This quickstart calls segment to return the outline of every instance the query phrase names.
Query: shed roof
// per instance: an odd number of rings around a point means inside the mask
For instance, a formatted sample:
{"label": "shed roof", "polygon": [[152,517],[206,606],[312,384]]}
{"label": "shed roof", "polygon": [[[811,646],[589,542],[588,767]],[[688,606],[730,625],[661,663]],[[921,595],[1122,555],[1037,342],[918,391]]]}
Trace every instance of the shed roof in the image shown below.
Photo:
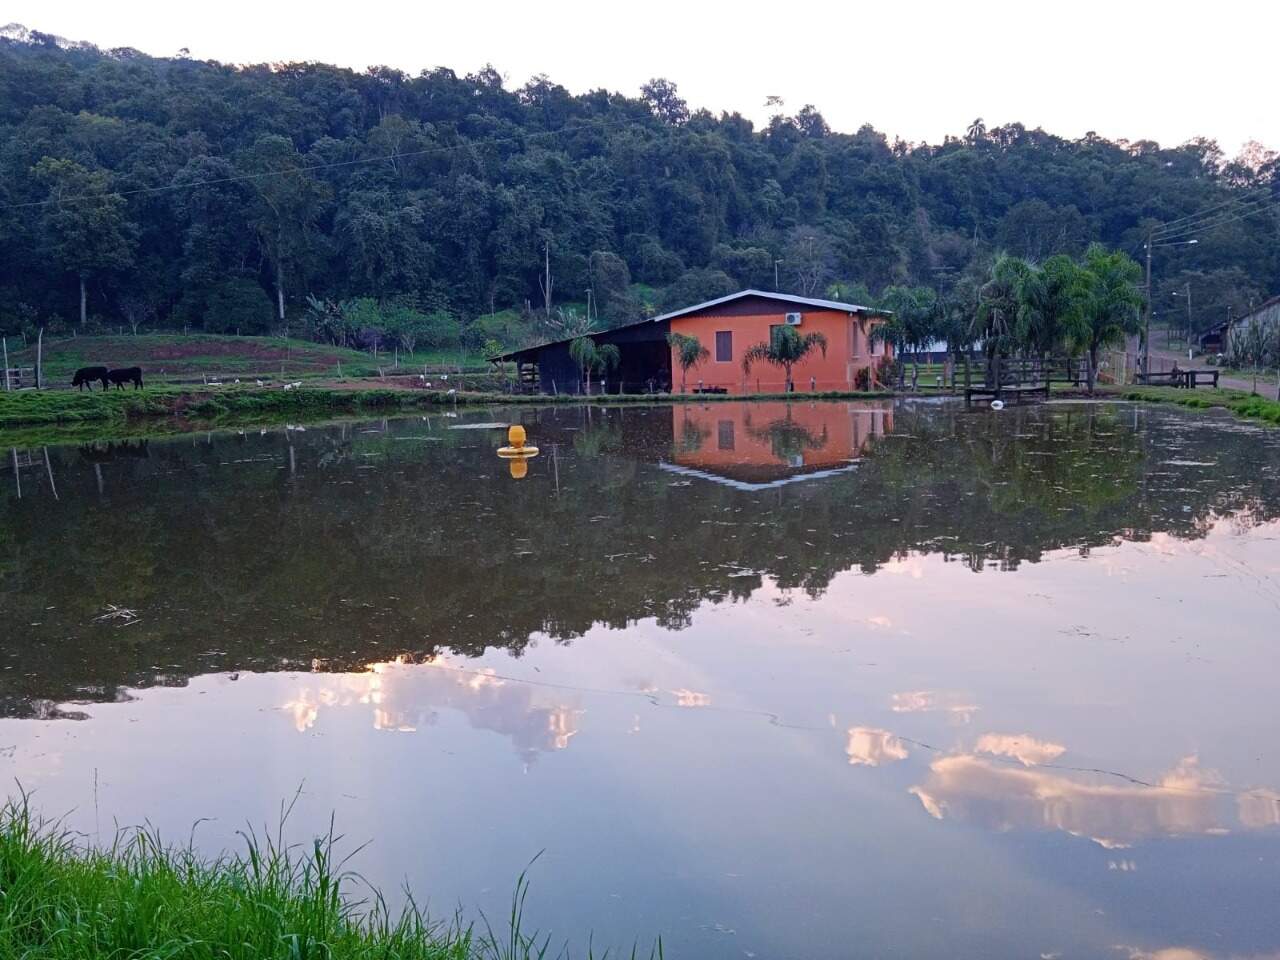
{"label": "shed roof", "polygon": [[[749,297],[759,297],[794,306],[804,306],[850,313],[864,313],[888,316],[891,311],[855,304],[752,289],[748,289],[642,320],[594,333],[589,336],[603,336],[618,331],[650,323],[660,323]],[[532,354],[544,348],[569,341],[576,338],[561,338],[488,358],[492,362],[505,361]]]}

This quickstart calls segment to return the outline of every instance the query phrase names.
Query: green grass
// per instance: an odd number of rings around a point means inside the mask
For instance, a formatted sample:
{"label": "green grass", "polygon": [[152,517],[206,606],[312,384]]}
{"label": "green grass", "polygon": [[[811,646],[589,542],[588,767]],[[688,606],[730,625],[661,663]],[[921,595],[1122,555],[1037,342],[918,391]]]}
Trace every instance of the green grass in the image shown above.
{"label": "green grass", "polygon": [[[23,798],[0,808],[0,956],[33,960],[96,960],[100,958],[179,958],[195,960],[512,960],[549,956],[549,939],[527,935],[522,928],[527,879],[519,877],[510,913],[497,930],[485,920],[478,927],[430,921],[411,898],[403,910],[393,911],[379,892],[369,889],[338,857],[333,831],[304,848],[285,845],[282,828],[274,838],[245,833],[243,851],[206,859],[189,846],[166,846],[154,832],[140,829],[120,832],[108,847],[91,847],[57,824],[38,821]],[[660,942],[650,956],[661,958]]]}
{"label": "green grass", "polygon": [[1227,409],[1240,418],[1260,420],[1272,424],[1280,424],[1280,402],[1257,395],[1231,390],[1188,390],[1165,387],[1126,387],[1106,390],[1106,396],[1144,402],[1176,404],[1189,409],[1205,409],[1218,408]]}
{"label": "green grass", "polygon": [[[207,377],[286,377],[290,379],[338,375],[339,365],[344,377],[369,377],[394,368],[394,352],[381,352],[376,360],[369,353],[296,339],[169,333],[137,335],[84,336],[45,342],[43,350],[44,377],[47,384],[66,385],[76,369],[85,366],[142,367],[149,382],[200,381]],[[409,373],[428,368],[487,370],[485,360],[473,352],[464,359],[459,351],[426,350],[399,357],[401,372]],[[10,341],[10,363],[14,366],[34,366],[37,353],[32,346],[19,351]]]}
{"label": "green grass", "polygon": [[888,391],[850,392],[840,391],[734,395],[696,394],[644,394],[583,397],[579,395],[512,395],[496,392],[460,392],[453,394],[440,390],[403,390],[387,389],[339,390],[305,386],[295,390],[241,386],[218,389],[147,388],[140,391],[26,391],[0,394],[0,429],[60,424],[126,424],[154,418],[177,417],[216,424],[233,417],[240,419],[284,417],[315,418],[336,414],[467,405],[526,404],[544,405],[581,403],[614,404],[669,402],[703,403],[748,400],[778,400],[877,399],[894,395]]}

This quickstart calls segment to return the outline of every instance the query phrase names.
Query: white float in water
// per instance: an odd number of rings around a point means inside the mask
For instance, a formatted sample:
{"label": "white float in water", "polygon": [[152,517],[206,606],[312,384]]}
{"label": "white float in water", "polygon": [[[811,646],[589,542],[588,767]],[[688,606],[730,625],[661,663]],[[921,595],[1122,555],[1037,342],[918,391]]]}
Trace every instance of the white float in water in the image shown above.
{"label": "white float in water", "polygon": [[1003,401],[997,399],[992,401],[990,405],[992,409],[998,411],[1003,409],[1005,405]]}

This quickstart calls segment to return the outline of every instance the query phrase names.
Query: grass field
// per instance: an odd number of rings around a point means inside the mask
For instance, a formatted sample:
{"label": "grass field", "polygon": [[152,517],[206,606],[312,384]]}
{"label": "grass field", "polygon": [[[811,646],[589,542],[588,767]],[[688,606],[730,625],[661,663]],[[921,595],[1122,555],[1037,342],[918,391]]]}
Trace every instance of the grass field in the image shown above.
{"label": "grass field", "polygon": [[[121,832],[110,846],[95,849],[66,831],[37,822],[25,802],[9,802],[0,813],[0,956],[36,960],[96,960],[100,958],[189,958],[199,960],[517,960],[554,955],[547,942],[521,931],[527,885],[523,876],[517,880],[511,911],[494,927],[485,922],[475,928],[456,921],[434,924],[412,902],[398,913],[343,868],[332,834],[302,848],[288,848],[280,838],[247,837],[243,851],[206,860],[189,848],[164,846],[154,834],[139,830]],[[661,957],[660,944],[650,956]]]}
{"label": "grass field", "polygon": [[[203,382],[204,378],[241,379],[332,377],[369,377],[394,370],[395,353],[380,353],[376,360],[369,353],[299,340],[263,337],[172,334],[73,337],[43,344],[44,379],[53,388],[68,386],[75,370],[83,366],[142,367],[148,382]],[[473,354],[465,358],[457,352],[422,352],[398,357],[401,371],[421,371],[424,365],[433,370],[487,370],[483,357]],[[10,366],[34,366],[37,355],[33,347],[18,351],[10,341]]]}

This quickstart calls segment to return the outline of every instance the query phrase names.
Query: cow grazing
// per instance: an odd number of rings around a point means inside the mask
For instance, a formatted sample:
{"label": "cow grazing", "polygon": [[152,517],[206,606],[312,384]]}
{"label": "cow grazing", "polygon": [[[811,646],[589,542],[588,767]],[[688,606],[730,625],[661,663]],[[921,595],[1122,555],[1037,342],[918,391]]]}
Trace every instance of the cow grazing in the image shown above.
{"label": "cow grazing", "polygon": [[82,389],[88,388],[92,393],[92,382],[96,380],[101,382],[103,390],[108,389],[108,381],[109,369],[104,366],[91,366],[78,369],[73,376],[72,386]]}
{"label": "cow grazing", "polygon": [[119,389],[123,389],[125,383],[130,382],[134,385],[135,389],[141,389],[143,385],[142,370],[138,367],[111,369],[107,374],[107,378]]}

